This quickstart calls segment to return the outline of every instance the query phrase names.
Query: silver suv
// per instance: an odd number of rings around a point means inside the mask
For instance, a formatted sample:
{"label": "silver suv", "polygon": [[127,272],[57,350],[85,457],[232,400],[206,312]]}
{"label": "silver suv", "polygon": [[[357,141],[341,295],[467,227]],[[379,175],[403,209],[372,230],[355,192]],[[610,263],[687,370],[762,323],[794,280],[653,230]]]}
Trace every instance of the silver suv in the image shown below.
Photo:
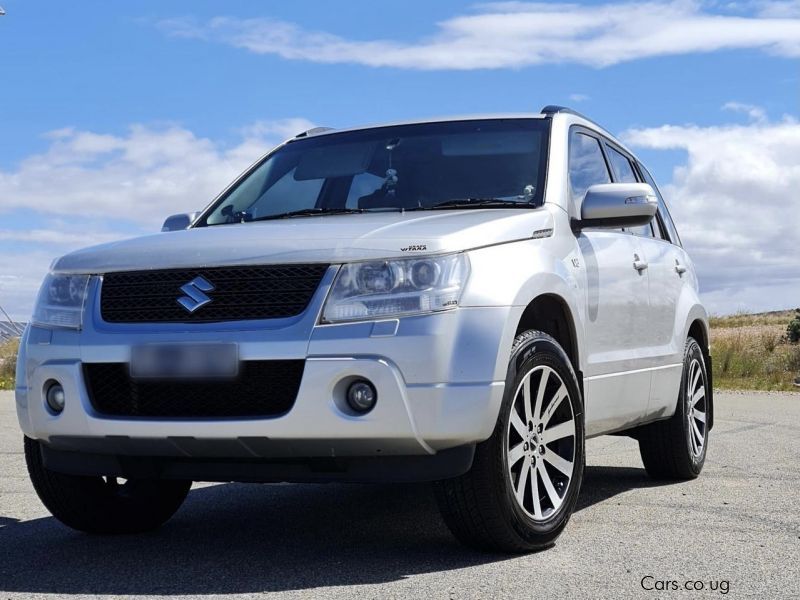
{"label": "silver suv", "polygon": [[72,528],[95,533],[141,532],[161,525],[181,506],[193,481],[302,482],[353,481],[432,481],[445,522],[461,541],[480,548],[519,552],[547,547],[559,536],[575,507],[584,468],[584,439],[606,433],[636,437],[647,473],[660,478],[694,478],[702,470],[713,420],[708,327],[693,266],[651,176],[633,154],[601,127],[569,109],[550,106],[535,114],[460,118],[341,130],[315,129],[284,142],[252,166],[201,213],[169,217],[162,233],[73,252],[55,262],[43,285],[20,351],[16,398],[30,476],[41,499],[54,516]]}

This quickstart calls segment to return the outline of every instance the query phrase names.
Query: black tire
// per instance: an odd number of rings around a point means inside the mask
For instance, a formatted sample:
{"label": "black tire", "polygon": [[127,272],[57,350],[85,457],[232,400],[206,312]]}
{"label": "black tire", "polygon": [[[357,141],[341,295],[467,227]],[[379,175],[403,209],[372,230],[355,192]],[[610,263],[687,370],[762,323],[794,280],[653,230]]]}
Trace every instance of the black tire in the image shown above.
{"label": "black tire", "polygon": [[[483,550],[516,553],[535,551],[552,546],[567,524],[576,504],[584,470],[584,417],[578,383],[569,359],[564,351],[552,337],[541,332],[529,330],[519,335],[514,341],[506,382],[505,392],[498,420],[491,437],[477,446],[473,464],[469,472],[459,477],[436,482],[434,487],[438,504],[445,522],[456,538],[466,545]],[[510,436],[522,437],[512,433],[511,410],[519,415],[519,397],[517,393],[526,376],[531,373],[531,383],[537,371],[542,370],[539,381],[540,387],[547,373],[546,390],[554,379],[543,366],[555,372],[568,391],[568,402],[557,403],[560,411],[568,405],[574,422],[574,435],[567,441],[573,449],[573,475],[561,490],[561,505],[547,517],[539,506],[540,518],[534,519],[515,497],[514,486],[519,484],[526,463],[522,461],[516,485],[510,466],[521,464],[509,458]],[[537,475],[535,455],[531,478],[522,483],[524,501],[532,501],[532,491],[524,486],[538,486],[543,480]],[[539,505],[549,501],[546,496],[540,496]],[[542,405],[541,414],[547,413],[546,406]],[[541,467],[546,467],[542,454]],[[544,442],[548,450],[553,446]]]}
{"label": "black tire", "polygon": [[157,528],[169,519],[178,509],[185,499],[191,486],[192,481],[147,479],[131,480],[119,484],[115,478],[89,477],[60,474],[44,468],[39,442],[25,436],[24,449],[28,471],[35,490],[41,501],[54,517],[69,527],[84,532],[96,534],[127,534],[144,532]]}
{"label": "black tire", "polygon": [[[656,479],[672,479],[683,480],[696,478],[702,470],[707,452],[709,431],[708,424],[710,391],[705,359],[701,348],[696,340],[690,337],[686,341],[680,388],[675,414],[669,419],[650,424],[642,428],[637,434],[642,461],[649,476]],[[702,389],[703,397],[697,401],[694,413],[689,413],[692,409],[692,398],[689,393],[689,386],[695,387],[695,393]],[[693,445],[692,435],[698,439],[692,429],[692,422],[702,434],[703,442],[699,452]],[[699,371],[700,382],[694,384],[689,380],[693,364]],[[690,414],[703,416],[707,420],[701,421],[693,417],[690,422]]]}

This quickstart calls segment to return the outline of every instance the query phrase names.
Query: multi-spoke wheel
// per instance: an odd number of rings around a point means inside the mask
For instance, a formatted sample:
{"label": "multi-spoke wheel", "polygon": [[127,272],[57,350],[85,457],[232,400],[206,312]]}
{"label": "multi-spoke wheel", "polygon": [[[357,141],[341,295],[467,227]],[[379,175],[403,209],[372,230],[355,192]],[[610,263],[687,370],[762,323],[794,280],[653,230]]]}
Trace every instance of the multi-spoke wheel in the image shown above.
{"label": "multi-spoke wheel", "polygon": [[653,478],[690,479],[698,476],[703,467],[707,451],[711,408],[710,393],[706,364],[702,351],[697,341],[689,337],[685,348],[682,379],[675,413],[672,418],[643,427],[638,434],[640,451],[645,468]]}
{"label": "multi-spoke wheel", "polygon": [[486,441],[478,445],[471,470],[463,476],[437,483],[436,492],[441,511],[448,526],[462,542],[485,549],[520,552],[544,548],[552,544],[566,525],[576,504],[584,467],[584,431],[582,406],[577,380],[567,354],[552,337],[537,331],[526,331],[515,340],[507,377],[504,399],[493,435]]}
{"label": "multi-spoke wheel", "polygon": [[689,373],[686,382],[688,386],[686,391],[688,402],[686,418],[688,422],[689,435],[691,452],[694,457],[700,457],[704,451],[707,431],[706,426],[706,385],[703,366],[699,359],[692,358],[689,367]]}
{"label": "multi-spoke wheel", "polygon": [[508,472],[516,501],[529,517],[537,521],[545,520],[560,508],[574,472],[575,448],[575,419],[570,402],[567,387],[559,375],[552,368],[542,365],[527,372],[517,390],[511,409],[507,434],[507,462]]}

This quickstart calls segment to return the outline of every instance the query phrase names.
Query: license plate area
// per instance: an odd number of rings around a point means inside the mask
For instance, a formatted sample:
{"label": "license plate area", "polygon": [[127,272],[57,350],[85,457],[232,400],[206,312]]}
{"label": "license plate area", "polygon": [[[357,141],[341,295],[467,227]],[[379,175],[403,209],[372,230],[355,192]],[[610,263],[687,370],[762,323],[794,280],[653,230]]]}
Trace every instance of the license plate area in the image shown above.
{"label": "license plate area", "polygon": [[238,348],[236,344],[224,343],[200,343],[198,344],[148,344],[135,346],[131,348],[130,375],[133,379],[217,380],[234,378],[238,375],[239,367]]}

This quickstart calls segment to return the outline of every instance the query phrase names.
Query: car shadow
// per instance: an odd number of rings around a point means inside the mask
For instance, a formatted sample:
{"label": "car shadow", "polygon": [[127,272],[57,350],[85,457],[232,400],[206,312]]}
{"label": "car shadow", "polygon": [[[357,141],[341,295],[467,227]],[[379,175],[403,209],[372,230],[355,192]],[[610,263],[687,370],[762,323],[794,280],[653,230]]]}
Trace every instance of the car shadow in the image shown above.
{"label": "car shadow", "polygon": [[585,471],[580,495],[576,507],[577,512],[598,503],[606,501],[622,493],[633,490],[654,487],[664,487],[680,483],[679,481],[656,480],[649,477],[643,468],[604,466],[588,466]]}
{"label": "car shadow", "polygon": [[[22,521],[0,516],[0,591],[26,593],[136,595],[243,593],[314,589],[318,587],[386,583],[413,575],[457,569],[513,558],[506,555],[480,553],[461,546],[441,522],[430,485],[263,485],[225,484],[195,488],[177,515],[158,531],[134,536],[91,536],[71,531],[51,517]],[[653,485],[641,469],[588,466],[578,506],[579,511],[628,490]]]}

